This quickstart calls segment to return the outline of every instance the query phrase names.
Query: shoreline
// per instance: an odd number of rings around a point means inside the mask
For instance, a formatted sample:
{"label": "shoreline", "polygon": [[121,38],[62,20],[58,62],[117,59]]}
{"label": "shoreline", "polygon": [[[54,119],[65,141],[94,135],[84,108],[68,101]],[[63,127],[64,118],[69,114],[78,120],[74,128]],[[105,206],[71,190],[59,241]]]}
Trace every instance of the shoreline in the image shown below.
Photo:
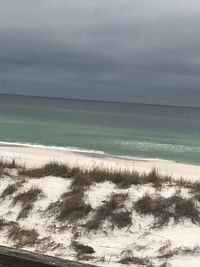
{"label": "shoreline", "polygon": [[53,148],[37,145],[15,144],[3,142],[0,143],[0,159],[8,161],[16,160],[16,162],[29,168],[39,167],[40,166],[53,161],[67,164],[70,166],[77,166],[88,169],[97,167],[106,169],[119,170],[127,170],[131,171],[134,170],[140,173],[146,172],[146,173],[150,172],[154,168],[162,175],[167,175],[171,176],[175,178],[182,178],[187,180],[198,181],[200,178],[200,166],[164,160],[154,159],[136,159],[126,158],[118,156],[109,155],[109,154],[85,151],[79,151],[55,147],[51,147]]}
{"label": "shoreline", "polygon": [[[69,147],[53,146],[49,146],[37,144],[12,142],[8,142],[0,141],[0,148],[3,147],[26,147],[31,148],[46,149],[54,151],[56,150],[63,151],[72,152],[76,154],[83,155],[94,158],[112,158],[121,160],[132,161],[138,161],[147,162],[151,161],[168,162],[175,162],[177,161],[164,159],[156,158],[144,158],[135,156],[123,155],[117,155],[98,150],[87,149],[75,147]],[[196,164],[185,163],[181,162],[176,162],[190,165],[194,165]]]}

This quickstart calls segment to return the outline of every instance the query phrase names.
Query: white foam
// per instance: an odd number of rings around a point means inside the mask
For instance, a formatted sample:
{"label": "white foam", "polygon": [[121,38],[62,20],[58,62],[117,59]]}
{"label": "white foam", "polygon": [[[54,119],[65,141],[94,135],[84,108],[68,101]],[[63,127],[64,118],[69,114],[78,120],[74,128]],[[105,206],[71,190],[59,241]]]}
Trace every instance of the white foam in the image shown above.
{"label": "white foam", "polygon": [[39,148],[55,150],[60,150],[76,152],[88,153],[88,154],[92,153],[93,154],[99,154],[104,155],[105,153],[106,152],[93,150],[79,148],[73,147],[68,147],[52,146],[48,146],[37,144],[26,143],[14,142],[8,142],[0,141],[0,145],[5,145],[10,146],[14,145],[15,146],[21,146],[34,148]]}
{"label": "white foam", "polygon": [[127,155],[123,156],[116,156],[123,159],[133,160],[140,161],[152,161],[167,162],[174,162],[176,161],[162,159],[156,158],[149,158],[135,157],[130,156]]}
{"label": "white foam", "polygon": [[13,146],[26,147],[35,148],[39,148],[53,150],[58,150],[75,152],[80,153],[99,155],[106,155],[110,157],[125,159],[129,160],[144,161],[149,161],[168,162],[172,162],[172,160],[168,160],[157,158],[149,158],[137,157],[126,155],[117,155],[109,154],[103,151],[93,150],[86,149],[82,148],[72,147],[51,146],[47,146],[39,144],[24,143],[16,142],[10,142],[0,141],[0,145]]}

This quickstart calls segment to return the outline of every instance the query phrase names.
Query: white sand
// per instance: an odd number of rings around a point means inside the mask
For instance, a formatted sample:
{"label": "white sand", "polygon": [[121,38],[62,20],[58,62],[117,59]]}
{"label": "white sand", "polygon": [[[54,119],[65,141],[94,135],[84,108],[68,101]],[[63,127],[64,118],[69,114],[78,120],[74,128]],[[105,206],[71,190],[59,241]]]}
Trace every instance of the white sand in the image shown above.
{"label": "white sand", "polygon": [[10,161],[14,159],[19,163],[24,164],[28,167],[36,167],[42,165],[51,161],[55,161],[69,164],[71,166],[78,166],[86,168],[98,167],[107,168],[111,168],[117,170],[121,169],[136,170],[140,172],[148,172],[152,170],[152,168],[156,168],[160,174],[166,175],[170,175],[176,178],[181,178],[195,180],[199,180],[200,176],[200,166],[187,164],[179,163],[173,161],[157,160],[132,160],[119,158],[115,157],[98,155],[94,154],[93,155],[85,153],[85,154],[66,150],[58,149],[42,148],[26,146],[13,146],[0,146],[0,158]]}
{"label": "white sand", "polygon": [[[174,250],[179,251],[166,261],[172,267],[194,266],[195,267],[199,266],[200,254],[200,244],[199,240],[200,232],[200,227],[189,220],[185,219],[177,224],[170,221],[168,225],[161,228],[151,229],[154,221],[153,216],[142,216],[135,211],[134,207],[134,203],[147,193],[153,196],[159,195],[163,197],[169,197],[174,195],[177,189],[176,186],[164,186],[158,190],[150,184],[133,186],[127,189],[120,189],[110,182],[93,184],[85,193],[85,201],[95,209],[105,203],[113,193],[128,193],[128,199],[125,204],[127,210],[131,212],[132,216],[132,225],[121,229],[109,227],[109,221],[105,221],[101,229],[93,232],[88,232],[81,227],[85,223],[85,219],[78,221],[76,232],[80,235],[77,241],[93,247],[95,251],[94,258],[88,262],[104,267],[120,267],[128,266],[118,263],[123,256],[133,256],[141,258],[149,258],[156,267],[164,266],[166,258],[159,258],[159,255],[169,253]],[[71,245],[73,238],[73,229],[67,222],[63,225],[67,226],[64,230],[60,231],[60,227],[63,226],[56,218],[55,213],[49,214],[45,210],[51,203],[55,203],[61,196],[65,192],[70,191],[71,180],[58,177],[49,176],[40,178],[26,178],[23,184],[19,187],[15,193],[1,200],[0,207],[0,219],[4,219],[11,222],[16,221],[21,209],[20,202],[13,206],[13,197],[21,192],[25,192],[34,187],[40,187],[44,194],[44,197],[38,199],[34,204],[33,208],[27,218],[18,220],[19,227],[27,229],[35,229],[39,235],[38,240],[39,242],[31,246],[22,247],[25,249],[39,252],[68,259],[76,260],[76,254]],[[73,166],[77,165],[88,168],[96,166],[107,168],[137,170],[141,172],[148,172],[154,167],[161,173],[198,181],[200,173],[200,166],[196,166],[177,163],[172,161],[134,160],[134,161],[110,157],[101,157],[84,154],[79,154],[71,151],[32,147],[14,146],[0,146],[0,158],[10,161],[14,159],[28,167],[36,167],[52,161],[62,162]],[[0,182],[0,195],[8,185],[16,183],[17,171],[11,170],[12,175],[4,175]],[[8,228],[4,228],[0,233],[0,245],[15,246],[15,242],[8,238]],[[185,198],[191,197],[191,191],[187,188],[179,188],[179,195]],[[194,251],[187,254],[183,251]],[[131,264],[130,266],[137,267],[138,265]],[[196,247],[199,251],[195,252]]]}
{"label": "white sand", "polygon": [[[185,219],[177,224],[170,221],[168,225],[161,228],[150,229],[155,219],[151,216],[142,216],[135,211],[134,206],[134,201],[136,201],[147,193],[149,193],[155,196],[157,190],[151,185],[132,186],[127,189],[121,189],[109,182],[101,183],[93,184],[85,193],[85,200],[94,208],[100,206],[107,201],[112,193],[128,193],[128,198],[125,203],[126,209],[132,213],[132,225],[120,229],[116,227],[112,228],[107,220],[105,221],[100,229],[96,231],[87,232],[82,226],[91,217],[90,213],[88,218],[77,221],[76,228],[76,232],[80,234],[77,241],[86,245],[92,246],[95,250],[94,259],[89,260],[89,262],[103,267],[125,267],[128,265],[119,263],[120,259],[127,255],[143,258],[149,257],[155,267],[161,267],[166,262],[166,258],[159,258],[159,255],[167,254],[174,250],[180,251],[168,259],[168,267],[199,267],[200,253],[200,243],[199,239],[200,233],[200,227],[189,220]],[[51,176],[40,178],[27,178],[14,194],[10,195],[0,201],[0,218],[10,222],[17,221],[20,227],[24,229],[35,229],[39,235],[38,242],[32,245],[23,247],[23,249],[34,251],[73,260],[76,260],[76,254],[71,245],[74,231],[66,221],[63,225],[56,218],[56,214],[46,212],[46,209],[50,203],[56,202],[64,192],[70,191],[70,186],[71,180]],[[13,198],[20,193],[26,192],[32,187],[41,189],[45,195],[41,198],[39,197],[35,203],[27,218],[17,220],[21,207],[20,202],[13,206]],[[9,227],[4,227],[0,232],[0,245],[10,246],[11,247],[15,246],[15,242],[9,239],[7,234]],[[0,195],[8,184],[16,183],[16,176],[3,176],[0,182]],[[173,188],[165,186],[159,191],[160,196],[167,197],[173,196],[174,192]],[[190,194],[188,189],[182,188],[179,195],[185,197]],[[184,249],[193,251],[198,246],[198,252],[186,254],[180,250]],[[68,226],[60,232],[60,227],[64,225]],[[131,267],[140,267],[136,264],[130,264]]]}

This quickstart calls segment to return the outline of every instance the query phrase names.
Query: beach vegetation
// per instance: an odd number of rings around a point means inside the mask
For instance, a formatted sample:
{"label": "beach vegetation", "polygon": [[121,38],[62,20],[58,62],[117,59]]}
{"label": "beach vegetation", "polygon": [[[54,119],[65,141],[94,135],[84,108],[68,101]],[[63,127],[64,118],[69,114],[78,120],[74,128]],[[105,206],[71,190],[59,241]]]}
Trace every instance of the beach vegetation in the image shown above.
{"label": "beach vegetation", "polygon": [[5,197],[13,195],[22,185],[24,182],[24,180],[11,184],[9,184],[3,191],[1,195],[2,198],[6,198]]}
{"label": "beach vegetation", "polygon": [[4,176],[10,176],[10,173],[8,169],[18,169],[21,167],[15,162],[17,161],[13,160],[10,162],[11,161],[0,160],[0,177],[2,178]]}
{"label": "beach vegetation", "polygon": [[17,220],[27,218],[30,212],[33,208],[33,204],[31,203],[27,203],[26,205],[22,206],[22,208],[17,217]]}
{"label": "beach vegetation", "polygon": [[175,256],[180,255],[199,255],[200,253],[200,246],[197,245],[197,246],[191,248],[185,247],[179,247],[172,249],[167,250],[165,253],[160,253],[162,254],[157,257],[161,259],[163,258],[167,259],[172,258]]}
{"label": "beach vegetation", "polygon": [[83,190],[84,191],[91,185],[93,181],[92,180],[91,175],[90,177],[89,173],[85,172],[84,173],[81,169],[75,173],[73,177],[73,180],[71,185],[71,189],[76,190],[74,189],[81,191]]}
{"label": "beach vegetation", "polygon": [[160,187],[165,183],[171,183],[173,179],[169,176],[162,176],[158,173],[156,169],[154,169],[148,173],[144,173],[140,174],[139,172],[135,171],[123,170],[119,170],[105,169],[97,167],[90,169],[85,169],[78,167],[69,167],[69,165],[52,162],[39,168],[31,169],[23,169],[19,170],[19,175],[30,177],[30,178],[37,177],[39,178],[47,176],[56,176],[66,178],[74,178],[73,184],[78,184],[85,186],[85,185],[89,186],[93,183],[98,183],[102,182],[109,181],[113,183],[120,188],[128,188],[133,185],[147,184],[151,184],[156,187]]}
{"label": "beach vegetation", "polygon": [[18,223],[13,223],[8,229],[8,235],[7,233],[8,238],[14,242],[15,247],[19,248],[20,247],[35,245],[37,243],[39,235],[35,229],[27,229],[20,227]]}
{"label": "beach vegetation", "polygon": [[148,257],[136,257],[133,252],[133,251],[128,249],[127,251],[127,249],[122,252],[122,257],[119,261],[119,263],[123,264],[127,266],[127,265],[142,266],[150,267],[154,267],[154,266],[151,261]]}
{"label": "beach vegetation", "polygon": [[43,177],[48,176],[65,177],[64,178],[70,177],[71,174],[70,173],[71,170],[67,165],[54,162],[51,162],[39,168],[26,169],[26,168],[21,169],[19,172],[20,175],[29,177],[33,178],[39,178]]}
{"label": "beach vegetation", "polygon": [[17,203],[21,203],[22,208],[17,218],[17,219],[26,218],[31,210],[32,210],[34,202],[40,197],[44,197],[44,193],[43,192],[40,188],[32,187],[32,188],[25,192],[20,193],[13,197],[13,201],[12,203],[14,207]]}
{"label": "beach vegetation", "polygon": [[125,207],[124,203],[128,196],[127,194],[113,194],[109,200],[101,206],[95,211],[95,214],[92,219],[89,220],[85,225],[85,226],[89,231],[94,230],[96,230],[102,226],[106,219],[110,221],[114,225],[119,226],[117,227],[122,228],[130,224],[131,224],[131,212],[128,212]]}
{"label": "beach vegetation", "polygon": [[111,220],[112,225],[115,226],[116,226],[121,229],[122,228],[127,227],[125,226],[130,226],[132,223],[132,213],[130,211],[126,210],[127,211],[120,211],[116,213],[112,213]]}
{"label": "beach vegetation", "polygon": [[5,227],[9,227],[16,223],[17,222],[11,221],[9,221],[4,219],[0,219],[0,231],[4,229]]}
{"label": "beach vegetation", "polygon": [[9,184],[4,190],[1,195],[2,198],[4,198],[15,193],[17,191],[18,187],[17,183],[13,184]]}
{"label": "beach vegetation", "polygon": [[156,220],[154,226],[155,227],[161,227],[165,226],[169,223],[170,219],[173,219],[174,223],[177,223],[184,220],[185,219],[189,219],[192,223],[196,224],[200,224],[200,215],[195,203],[192,198],[188,198],[188,199],[176,195],[166,198],[159,196],[153,197],[147,194],[141,198],[137,201],[135,203],[135,208],[137,212],[143,215],[152,215],[154,216]]}
{"label": "beach vegetation", "polygon": [[[180,255],[193,255],[198,257],[200,251],[199,247],[195,247],[196,243],[193,243],[193,247],[175,247],[170,241],[160,242],[161,230],[165,231],[180,223],[187,222],[194,231],[198,231],[196,225],[200,225],[200,212],[199,208],[200,198],[200,183],[160,175],[155,168],[149,173],[139,173],[134,171],[93,168],[94,169],[85,169],[77,167],[72,168],[67,165],[52,162],[36,169],[28,169],[19,167],[15,170],[8,170],[11,174],[6,182],[6,189],[3,180],[1,198],[3,205],[10,201],[13,206],[11,211],[3,209],[0,221],[0,230],[3,237],[13,242],[13,246],[20,248],[28,246],[41,251],[50,251],[55,253],[63,253],[63,248],[58,241],[58,237],[65,234],[66,240],[65,246],[73,254],[73,258],[79,261],[99,262],[108,261],[130,266],[167,267],[173,257]],[[126,245],[127,249],[123,251],[121,255],[110,255],[116,259],[109,259],[106,254],[102,254],[99,243],[89,246],[92,237],[105,239],[105,247],[112,249],[109,238],[123,239],[122,246]],[[64,177],[57,180],[62,182],[56,187],[57,179],[53,178],[49,184],[50,188],[47,201],[41,204],[40,209],[36,208],[36,201],[45,196],[39,185],[45,180],[46,185],[46,176]],[[32,229],[30,220],[21,220],[28,217],[31,211],[31,220],[35,214],[42,219],[35,225],[36,229]],[[149,242],[152,237],[159,249],[154,250],[152,257]],[[22,185],[26,180],[29,185],[39,183],[38,187],[30,187],[23,191]],[[43,239],[37,239],[43,226]],[[6,220],[15,217],[17,222]],[[56,189],[52,190],[52,182]],[[49,200],[51,204],[46,208]],[[124,248],[119,245],[120,251]],[[66,185],[66,189],[61,187]],[[18,209],[21,205],[20,213]],[[156,234],[159,238],[156,240]]]}
{"label": "beach vegetation", "polygon": [[12,161],[10,161],[0,160],[0,169],[6,168],[9,169],[15,169],[20,167],[20,166],[16,161],[14,158]]}
{"label": "beach vegetation", "polygon": [[63,222],[67,221],[72,223],[77,221],[78,220],[83,218],[89,214],[92,209],[91,205],[85,203],[84,198],[84,191],[82,190],[75,189],[71,191],[64,193],[58,201],[49,205],[47,209],[47,211],[55,213],[56,211],[57,215],[57,219],[62,222]]}

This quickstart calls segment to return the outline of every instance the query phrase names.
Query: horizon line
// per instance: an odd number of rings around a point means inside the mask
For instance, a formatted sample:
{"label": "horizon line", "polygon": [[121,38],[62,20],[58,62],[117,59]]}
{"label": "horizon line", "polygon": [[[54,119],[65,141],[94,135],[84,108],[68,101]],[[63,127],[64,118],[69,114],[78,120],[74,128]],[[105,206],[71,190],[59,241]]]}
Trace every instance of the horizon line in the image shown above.
{"label": "horizon line", "polygon": [[176,105],[162,104],[150,103],[132,102],[128,102],[122,101],[124,102],[116,101],[99,100],[95,99],[83,99],[85,98],[80,99],[76,98],[58,97],[32,95],[15,94],[1,93],[0,92],[0,96],[9,96],[20,97],[35,98],[48,99],[65,100],[70,101],[91,102],[95,102],[115,104],[140,105],[156,106],[160,107],[164,107],[183,108],[187,108],[196,109],[200,109],[200,106],[194,106]]}

